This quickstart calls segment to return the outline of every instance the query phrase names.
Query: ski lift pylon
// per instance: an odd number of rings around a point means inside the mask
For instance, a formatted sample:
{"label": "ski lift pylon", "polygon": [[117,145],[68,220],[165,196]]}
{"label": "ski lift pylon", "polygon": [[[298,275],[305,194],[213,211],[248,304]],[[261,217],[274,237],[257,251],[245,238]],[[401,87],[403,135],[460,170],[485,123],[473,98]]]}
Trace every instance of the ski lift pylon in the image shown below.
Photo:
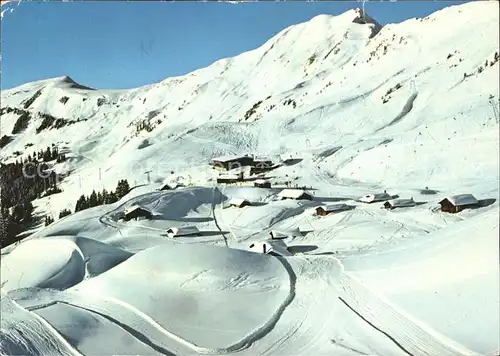
{"label": "ski lift pylon", "polygon": [[416,88],[415,81],[413,80],[411,80],[409,86],[410,95],[414,94],[416,92]]}

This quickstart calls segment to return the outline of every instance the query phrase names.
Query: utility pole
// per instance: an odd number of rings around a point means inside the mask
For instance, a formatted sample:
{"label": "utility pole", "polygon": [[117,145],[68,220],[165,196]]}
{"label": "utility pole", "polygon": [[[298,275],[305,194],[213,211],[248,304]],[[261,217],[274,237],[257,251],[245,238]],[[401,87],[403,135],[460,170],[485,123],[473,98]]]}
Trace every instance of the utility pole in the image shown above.
{"label": "utility pole", "polygon": [[494,98],[490,98],[489,102],[492,108],[493,112],[496,122],[497,123],[499,123],[500,118],[499,117],[499,111],[496,101],[495,102]]}

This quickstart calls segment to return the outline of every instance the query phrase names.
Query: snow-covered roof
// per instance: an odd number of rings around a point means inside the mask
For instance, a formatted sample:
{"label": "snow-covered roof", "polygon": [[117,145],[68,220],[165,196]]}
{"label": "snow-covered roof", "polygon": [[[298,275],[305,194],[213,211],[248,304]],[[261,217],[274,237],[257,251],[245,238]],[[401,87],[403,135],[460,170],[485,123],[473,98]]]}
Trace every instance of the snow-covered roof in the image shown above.
{"label": "snow-covered roof", "polygon": [[277,239],[284,238],[288,237],[289,236],[285,233],[273,230],[271,231],[270,231],[269,235],[273,238]]}
{"label": "snow-covered roof", "polygon": [[219,174],[217,178],[220,179],[239,179],[240,177],[240,175],[236,174],[230,174],[226,173],[224,174]]}
{"label": "snow-covered roof", "polygon": [[254,183],[261,184],[265,184],[270,182],[269,180],[263,179],[258,179],[254,181]]}
{"label": "snow-covered roof", "polygon": [[229,174],[236,174],[245,173],[250,171],[252,167],[250,166],[241,166],[234,168],[226,172]]}
{"label": "snow-covered roof", "polygon": [[287,198],[296,199],[303,195],[304,194],[311,195],[303,190],[295,189],[283,189],[278,195],[283,198]]}
{"label": "snow-covered roof", "polygon": [[449,196],[442,200],[440,203],[444,201],[445,200],[447,200],[455,206],[471,205],[479,203],[478,202],[478,200],[471,194],[458,194],[460,195]]}
{"label": "snow-covered roof", "polygon": [[134,211],[139,209],[142,210],[150,212],[148,209],[136,204],[135,204],[128,207],[124,210],[124,213],[127,215]]}
{"label": "snow-covered roof", "polygon": [[158,189],[161,190],[163,190],[168,189],[168,190],[177,188],[177,184],[169,183],[163,183],[163,185],[162,183]]}
{"label": "snow-covered roof", "polygon": [[271,230],[269,234],[271,237],[276,239],[290,237],[302,236],[304,232],[307,232],[307,230],[300,227],[300,226],[298,227],[289,229],[281,230]]}
{"label": "snow-covered roof", "polygon": [[253,242],[250,243],[249,247],[250,251],[252,251],[260,253],[264,253],[264,247],[266,255],[273,252],[282,256],[289,256],[292,254],[288,250],[287,245],[282,241],[284,240],[268,240]]}
{"label": "snow-covered roof", "polygon": [[169,228],[167,231],[167,235],[172,238],[174,237],[181,236],[185,236],[189,235],[198,234],[199,232],[198,228],[195,226],[186,226],[182,227],[178,227],[180,228],[175,227]]}
{"label": "snow-covered roof", "polygon": [[369,194],[364,196],[359,199],[359,201],[364,202],[368,202],[366,203],[372,202],[376,202],[381,201],[388,200],[392,199],[392,196],[385,192],[383,193],[379,193]]}
{"label": "snow-covered roof", "polygon": [[321,206],[316,209],[321,208],[325,211],[328,212],[330,212],[338,211],[348,209],[352,206],[350,206],[346,204],[326,204],[328,205]]}
{"label": "snow-covered roof", "polygon": [[395,199],[387,202],[390,206],[395,208],[398,207],[411,207],[416,205],[416,204],[412,197],[411,199]]}
{"label": "snow-covered roof", "polygon": [[254,162],[272,162],[272,160],[270,158],[266,157],[254,157]]}
{"label": "snow-covered roof", "polygon": [[242,206],[245,202],[247,203],[251,203],[246,199],[240,198],[232,198],[228,203],[229,205],[233,205],[238,207]]}
{"label": "snow-covered roof", "polygon": [[251,157],[247,155],[226,155],[228,156],[223,156],[212,158],[212,161],[223,162],[228,162],[244,158]]}

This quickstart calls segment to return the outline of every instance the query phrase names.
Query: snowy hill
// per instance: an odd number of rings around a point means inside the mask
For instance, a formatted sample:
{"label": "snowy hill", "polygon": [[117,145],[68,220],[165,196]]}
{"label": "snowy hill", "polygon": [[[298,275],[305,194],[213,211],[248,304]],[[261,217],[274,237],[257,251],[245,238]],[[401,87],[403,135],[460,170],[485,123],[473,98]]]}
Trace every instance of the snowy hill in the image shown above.
{"label": "snowy hill", "polygon": [[[493,355],[500,347],[498,245],[499,154],[498,83],[499,14],[496,2],[472,2],[439,11],[426,18],[382,26],[356,8],[338,16],[322,15],[282,31],[258,48],[185,75],[133,90],[100,90],[81,85],[67,76],[30,83],[2,92],[0,163],[10,163],[55,144],[68,160],[49,163],[60,175],[62,192],[34,200],[35,213],[56,215],[64,208],[73,210],[80,195],[114,187],[123,178],[135,188],[117,202],[80,211],[39,230],[19,244],[2,248],[2,324],[0,348],[6,354],[191,354],[198,353],[366,355]],[[273,188],[254,188],[252,182],[237,186],[216,185],[217,171],[207,164],[214,157],[235,154],[266,156],[278,163],[282,157],[295,157],[298,164],[285,164],[269,173]],[[271,231],[280,231],[293,256],[285,257],[249,252],[251,244],[269,237]],[[384,191],[405,198],[413,197],[417,206],[391,210],[380,209],[384,202],[367,204],[356,201],[360,196]],[[471,193],[485,204],[453,214],[440,211],[438,202],[449,195]],[[311,188],[312,200],[278,200],[285,181]],[[315,207],[334,202],[347,203],[351,209],[326,216],[315,216]],[[151,211],[151,219],[123,221],[127,208],[138,205]],[[194,225],[199,233],[170,238],[166,231],[171,228],[191,230]],[[231,198],[247,199],[252,205],[241,208],[224,207]],[[156,190],[162,182],[181,182],[188,186],[164,191]],[[434,196],[420,192],[425,186],[437,191]]]}

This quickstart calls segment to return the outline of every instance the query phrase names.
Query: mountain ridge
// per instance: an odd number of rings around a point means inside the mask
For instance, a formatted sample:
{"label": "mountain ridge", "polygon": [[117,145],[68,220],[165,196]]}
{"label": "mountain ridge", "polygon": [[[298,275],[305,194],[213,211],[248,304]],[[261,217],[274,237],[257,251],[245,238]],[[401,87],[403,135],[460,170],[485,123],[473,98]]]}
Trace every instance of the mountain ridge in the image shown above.
{"label": "mountain ridge", "polygon": [[363,10],[359,7],[347,11],[338,15],[321,14],[313,17],[307,21],[289,26],[282,30],[258,47],[241,53],[233,57],[222,58],[214,61],[213,63],[205,67],[196,69],[184,75],[180,75],[168,77],[157,82],[137,87],[125,89],[101,89],[88,87],[75,81],[68,73],[57,77],[47,78],[36,81],[25,83],[10,89],[3,90],[2,92],[9,92],[20,88],[27,84],[32,84],[43,83],[52,84],[52,82],[72,83],[92,90],[111,91],[124,91],[137,89],[156,84],[172,79],[181,78],[195,73],[199,71],[215,65],[219,62],[224,62],[238,57],[247,53],[253,52],[263,47],[268,43],[276,40],[284,34],[295,28],[310,25],[316,22],[325,22],[333,20],[337,21],[340,19],[348,18],[350,22],[355,23],[373,25],[376,27],[383,27],[367,14],[363,15]]}

